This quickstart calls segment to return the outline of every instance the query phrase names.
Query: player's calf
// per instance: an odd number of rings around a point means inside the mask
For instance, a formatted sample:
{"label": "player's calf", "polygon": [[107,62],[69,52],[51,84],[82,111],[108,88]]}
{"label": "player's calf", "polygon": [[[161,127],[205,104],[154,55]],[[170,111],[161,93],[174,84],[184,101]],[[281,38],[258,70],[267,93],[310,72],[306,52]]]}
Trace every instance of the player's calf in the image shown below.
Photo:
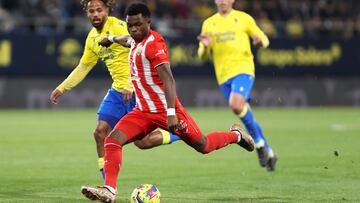
{"label": "player's calf", "polygon": [[144,138],[140,140],[137,140],[133,143],[140,149],[149,149],[162,145],[170,144],[176,141],[180,140],[180,138],[172,133],[161,129],[158,129],[145,136]]}

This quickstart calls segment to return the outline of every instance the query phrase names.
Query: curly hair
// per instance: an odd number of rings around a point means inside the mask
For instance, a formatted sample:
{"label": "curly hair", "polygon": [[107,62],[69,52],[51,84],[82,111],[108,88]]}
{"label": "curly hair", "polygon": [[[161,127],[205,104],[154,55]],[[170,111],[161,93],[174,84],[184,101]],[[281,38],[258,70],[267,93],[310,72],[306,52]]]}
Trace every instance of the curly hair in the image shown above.
{"label": "curly hair", "polygon": [[[105,5],[105,6],[109,8],[110,11],[113,11],[115,7],[115,0],[101,0]],[[86,11],[87,9],[88,3],[92,0],[80,0],[80,4],[82,5],[83,9],[84,10]]]}
{"label": "curly hair", "polygon": [[148,19],[151,15],[151,13],[147,5],[143,3],[134,3],[130,5],[127,9],[125,13],[127,15],[133,15],[142,14],[143,17],[148,17]]}

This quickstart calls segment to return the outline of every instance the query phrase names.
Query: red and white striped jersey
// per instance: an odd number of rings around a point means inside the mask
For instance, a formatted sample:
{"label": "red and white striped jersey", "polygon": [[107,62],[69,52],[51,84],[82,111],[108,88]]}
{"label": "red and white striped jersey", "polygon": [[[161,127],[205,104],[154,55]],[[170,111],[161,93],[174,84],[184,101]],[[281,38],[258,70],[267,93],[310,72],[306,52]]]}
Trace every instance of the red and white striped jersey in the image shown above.
{"label": "red and white striped jersey", "polygon": [[134,87],[136,98],[136,108],[144,112],[149,112],[156,113],[165,112],[167,108],[167,104],[164,91],[164,85],[159,76],[157,72],[156,67],[160,65],[165,63],[169,63],[168,50],[165,41],[161,35],[155,31],[151,30],[149,34],[142,42],[138,43],[133,40],[131,42],[131,47],[129,55],[130,68],[131,72],[131,79]]}

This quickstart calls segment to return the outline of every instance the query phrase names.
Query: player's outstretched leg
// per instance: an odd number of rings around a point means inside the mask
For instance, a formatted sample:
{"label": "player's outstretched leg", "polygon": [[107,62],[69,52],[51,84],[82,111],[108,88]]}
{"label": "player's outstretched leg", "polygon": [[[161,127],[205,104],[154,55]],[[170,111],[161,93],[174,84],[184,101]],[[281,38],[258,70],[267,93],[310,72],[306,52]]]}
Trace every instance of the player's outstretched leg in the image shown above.
{"label": "player's outstretched leg", "polygon": [[[224,147],[232,143],[236,143],[248,151],[253,151],[255,147],[252,137],[239,128],[238,129],[234,129],[229,132],[211,132],[202,138],[203,140],[196,144],[200,146],[199,150],[196,146],[195,149],[196,149],[202,153],[206,154]],[[237,126],[239,126],[238,123]]]}
{"label": "player's outstretched leg", "polygon": [[111,192],[106,186],[98,186],[94,187],[88,186],[82,186],[81,188],[81,192],[84,196],[93,201],[97,200],[102,202],[109,203],[115,203],[116,199],[116,197],[115,193]]}

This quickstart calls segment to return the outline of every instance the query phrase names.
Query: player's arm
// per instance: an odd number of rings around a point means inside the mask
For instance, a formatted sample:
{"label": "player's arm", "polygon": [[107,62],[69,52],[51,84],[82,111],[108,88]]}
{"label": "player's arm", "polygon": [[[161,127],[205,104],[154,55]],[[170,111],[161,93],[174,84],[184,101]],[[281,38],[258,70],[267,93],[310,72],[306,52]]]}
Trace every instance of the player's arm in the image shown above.
{"label": "player's arm", "polygon": [[264,33],[258,26],[253,18],[249,15],[248,16],[248,33],[249,35],[252,39],[254,45],[256,46],[260,46],[265,48],[269,46],[269,40],[267,36]]}
{"label": "player's arm", "polygon": [[126,85],[122,93],[123,95],[123,99],[125,102],[129,102],[132,98],[133,94],[133,88],[131,80],[131,78],[128,79],[130,80],[128,80]]}
{"label": "player's arm", "polygon": [[176,89],[175,81],[172,74],[169,63],[163,63],[156,67],[156,69],[160,78],[164,84],[164,91],[167,103],[167,109],[168,107],[167,114],[167,122],[168,128],[171,132],[175,132],[177,128],[177,124],[178,124],[175,112]]}
{"label": "player's arm", "polygon": [[130,47],[130,40],[131,38],[128,33],[126,23],[120,20],[117,20],[117,22],[113,27],[113,32],[110,34],[109,32],[103,39],[102,38],[98,44],[101,46],[108,47],[112,45],[113,43],[117,43],[125,47]]}
{"label": "player's arm", "polygon": [[197,37],[197,38],[199,41],[198,55],[198,56],[201,60],[205,60],[209,58],[210,54],[210,47],[212,43],[212,40],[211,35],[206,33],[207,34],[202,34]]}
{"label": "player's arm", "polygon": [[79,64],[61,84],[53,90],[50,96],[50,100],[53,104],[57,104],[57,100],[61,95],[70,90],[81,82],[95,65],[97,63],[98,57],[92,50],[88,48],[90,46],[88,45],[89,41],[88,38],[85,45],[84,53],[81,59]]}
{"label": "player's arm", "polygon": [[128,35],[117,36],[113,36],[109,35],[111,36],[106,36],[102,39],[100,41],[98,44],[101,46],[108,47],[112,45],[110,44],[117,43],[125,47],[130,47],[130,36]]}
{"label": "player's arm", "polygon": [[70,90],[82,81],[93,67],[94,66],[88,66],[80,63],[70,74],[59,86],[55,88],[51,94],[50,99],[53,104],[57,104],[57,98],[66,92]]}
{"label": "player's arm", "polygon": [[201,60],[205,60],[209,58],[210,54],[211,47],[212,43],[212,39],[211,32],[208,30],[206,21],[205,21],[202,26],[201,34],[196,38],[199,40],[199,44],[198,53],[197,51],[198,56]]}

